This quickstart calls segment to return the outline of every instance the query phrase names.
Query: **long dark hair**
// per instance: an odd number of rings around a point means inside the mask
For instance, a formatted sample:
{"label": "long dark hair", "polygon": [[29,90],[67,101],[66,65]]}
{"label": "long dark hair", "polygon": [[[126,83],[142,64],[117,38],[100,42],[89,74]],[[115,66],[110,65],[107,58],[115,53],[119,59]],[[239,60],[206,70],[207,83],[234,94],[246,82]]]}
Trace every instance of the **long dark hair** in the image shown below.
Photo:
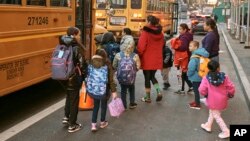
{"label": "long dark hair", "polygon": [[218,72],[218,68],[219,70],[220,65],[217,61],[211,60],[208,64],[207,66],[209,70],[209,75],[211,76],[212,80],[218,80],[219,78],[217,74]]}
{"label": "long dark hair", "polygon": [[[80,29],[76,27],[69,27],[67,30],[67,35],[70,36],[77,35],[80,31]],[[86,51],[86,47],[79,41],[74,38],[74,41],[82,48],[84,52]]]}
{"label": "long dark hair", "polygon": [[208,18],[205,23],[208,27],[209,25],[213,31],[216,35],[218,43],[220,43],[220,38],[216,24],[215,20],[214,20],[210,18]]}
{"label": "long dark hair", "polygon": [[186,23],[182,23],[179,25],[184,31],[186,28],[186,32],[188,32],[190,30],[187,24]]}
{"label": "long dark hair", "polygon": [[153,15],[150,15],[147,17],[147,21],[151,23],[150,24],[154,26],[158,24],[159,24],[159,20],[154,16]]}

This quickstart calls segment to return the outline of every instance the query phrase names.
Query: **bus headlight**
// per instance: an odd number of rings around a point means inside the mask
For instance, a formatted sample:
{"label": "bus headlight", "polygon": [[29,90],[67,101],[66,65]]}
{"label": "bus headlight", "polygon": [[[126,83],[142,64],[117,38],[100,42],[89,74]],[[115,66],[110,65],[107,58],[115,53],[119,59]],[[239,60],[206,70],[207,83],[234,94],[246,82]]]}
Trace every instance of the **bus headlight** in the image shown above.
{"label": "bus headlight", "polygon": [[142,16],[142,14],[138,14],[138,18],[141,18]]}
{"label": "bus headlight", "polygon": [[134,18],[137,18],[138,16],[137,12],[136,14],[135,12],[133,15]]}

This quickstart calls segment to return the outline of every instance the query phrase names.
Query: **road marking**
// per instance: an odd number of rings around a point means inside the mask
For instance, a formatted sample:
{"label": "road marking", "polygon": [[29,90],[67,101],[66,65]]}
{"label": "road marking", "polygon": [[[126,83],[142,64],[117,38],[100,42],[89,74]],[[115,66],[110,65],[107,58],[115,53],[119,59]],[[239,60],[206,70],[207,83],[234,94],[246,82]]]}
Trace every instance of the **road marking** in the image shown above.
{"label": "road marking", "polygon": [[32,116],[25,120],[21,122],[6,130],[0,134],[0,141],[4,141],[19,133],[20,132],[25,129],[42,119],[59,109],[65,105],[65,99],[62,100],[55,104],[47,108],[33,116]]}

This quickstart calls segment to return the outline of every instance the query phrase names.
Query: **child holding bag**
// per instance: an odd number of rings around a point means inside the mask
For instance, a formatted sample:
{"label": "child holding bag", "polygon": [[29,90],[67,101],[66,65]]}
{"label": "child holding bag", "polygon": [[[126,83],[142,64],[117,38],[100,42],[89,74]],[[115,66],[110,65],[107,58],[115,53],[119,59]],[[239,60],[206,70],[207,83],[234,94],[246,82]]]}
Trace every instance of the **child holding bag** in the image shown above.
{"label": "child holding bag", "polygon": [[112,97],[113,99],[117,97],[116,89],[116,85],[113,79],[113,75],[114,75],[111,63],[107,56],[107,54],[104,49],[98,49],[95,54],[92,58],[91,62],[88,68],[88,75],[86,80],[88,93],[94,100],[94,106],[92,116],[92,124],[91,131],[93,132],[97,131],[97,118],[100,105],[101,105],[101,119],[100,128],[104,128],[108,126],[108,122],[106,120],[107,103],[110,96],[110,90],[112,93]]}

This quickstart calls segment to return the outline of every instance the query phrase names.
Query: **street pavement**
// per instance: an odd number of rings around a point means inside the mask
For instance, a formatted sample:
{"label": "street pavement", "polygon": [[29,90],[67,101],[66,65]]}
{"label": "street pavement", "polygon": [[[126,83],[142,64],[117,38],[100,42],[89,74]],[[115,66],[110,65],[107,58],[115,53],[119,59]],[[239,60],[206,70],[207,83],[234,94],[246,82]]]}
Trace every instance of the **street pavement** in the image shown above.
{"label": "street pavement", "polygon": [[[155,100],[156,96],[154,88],[151,90],[152,98],[152,103],[144,103],[140,101],[140,98],[144,96],[144,78],[141,70],[138,73],[136,83],[136,101],[139,106],[135,109],[126,111],[118,118],[110,117],[109,110],[107,113],[107,119],[109,122],[109,126],[105,129],[100,129],[95,133],[90,132],[91,124],[91,111],[80,111],[78,117],[79,122],[83,124],[83,128],[79,131],[74,133],[68,133],[66,126],[62,125],[61,120],[64,114],[63,108],[60,109],[36,123],[9,139],[8,141],[87,141],[218,141],[223,140],[218,138],[218,134],[221,132],[215,121],[211,133],[207,133],[200,128],[200,124],[206,122],[208,115],[208,110],[204,104],[200,110],[189,109],[188,103],[194,100],[194,94],[187,94],[183,96],[174,94],[174,92],[179,88],[176,75],[176,69],[172,68],[170,75],[170,79],[171,87],[167,90],[162,91],[163,95],[163,100],[157,103]],[[241,80],[237,76],[238,70],[235,70],[235,64],[224,41],[225,40],[220,29],[220,49],[221,47],[220,56],[221,70],[230,76],[230,79],[235,83],[236,89],[236,94],[234,98],[229,100],[229,105],[227,109],[223,111],[222,116],[228,126],[232,124],[250,124],[250,119],[248,105]],[[159,70],[156,75],[156,76],[162,87],[162,80]],[[248,49],[247,51],[243,49],[241,53],[240,52],[236,46],[233,46],[237,52],[247,55]],[[201,41],[204,36],[195,36],[194,40]],[[247,61],[247,57],[240,59],[239,55],[239,60],[249,64]],[[245,68],[250,71],[248,67],[250,66],[242,63],[243,69]],[[226,35],[229,41],[234,41]],[[226,141],[230,139],[225,139],[222,141]],[[225,32],[223,28],[220,28]],[[98,118],[100,119],[100,114]]]}

